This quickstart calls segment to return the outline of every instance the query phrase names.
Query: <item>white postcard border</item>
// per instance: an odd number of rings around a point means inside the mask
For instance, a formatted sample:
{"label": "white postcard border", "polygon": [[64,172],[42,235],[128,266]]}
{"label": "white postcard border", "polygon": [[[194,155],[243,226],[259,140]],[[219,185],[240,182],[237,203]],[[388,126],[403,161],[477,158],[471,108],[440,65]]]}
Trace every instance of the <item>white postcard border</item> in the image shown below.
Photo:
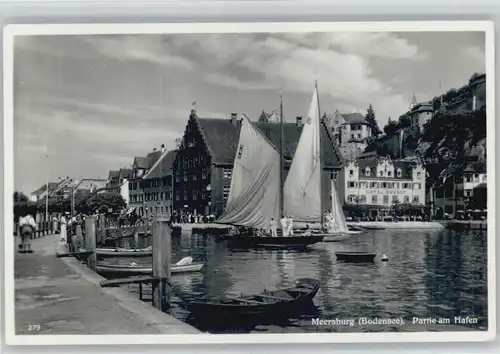
{"label": "white postcard border", "polygon": [[[118,24],[53,24],[9,25],[4,28],[4,64],[3,68],[4,86],[4,197],[4,228],[5,311],[6,341],[8,345],[49,345],[164,344],[234,344],[313,343],[452,342],[471,342],[493,340],[496,332],[495,236],[495,122],[494,24],[488,21],[421,21],[381,22],[299,22],[197,23],[180,23],[160,24],[156,23]],[[488,219],[487,257],[488,305],[488,331],[454,332],[353,333],[304,333],[282,334],[244,334],[148,335],[15,335],[15,319],[15,302],[14,257],[12,251],[14,246],[13,231],[13,204],[12,195],[14,191],[14,140],[13,131],[14,101],[13,90],[14,36],[30,35],[79,35],[120,34],[208,33],[327,32],[333,31],[374,32],[485,31],[487,125]]]}

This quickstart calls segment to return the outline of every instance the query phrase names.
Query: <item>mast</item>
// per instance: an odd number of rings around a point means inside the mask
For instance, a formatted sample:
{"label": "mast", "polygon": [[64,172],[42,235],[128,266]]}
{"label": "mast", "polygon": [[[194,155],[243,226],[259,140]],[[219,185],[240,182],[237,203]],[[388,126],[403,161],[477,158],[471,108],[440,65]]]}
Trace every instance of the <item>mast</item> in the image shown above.
{"label": "mast", "polygon": [[317,82],[317,80],[315,80],[315,88],[317,97],[318,115],[320,121],[319,124],[319,152],[320,174],[319,187],[320,191],[320,206],[321,224],[320,228],[323,229],[324,221],[324,216],[323,193],[323,163],[321,147],[321,116],[320,103]]}
{"label": "mast", "polygon": [[283,112],[283,103],[282,96],[280,96],[280,152],[279,150],[280,156],[280,198],[279,202],[280,210],[280,218],[284,218],[284,135]]}

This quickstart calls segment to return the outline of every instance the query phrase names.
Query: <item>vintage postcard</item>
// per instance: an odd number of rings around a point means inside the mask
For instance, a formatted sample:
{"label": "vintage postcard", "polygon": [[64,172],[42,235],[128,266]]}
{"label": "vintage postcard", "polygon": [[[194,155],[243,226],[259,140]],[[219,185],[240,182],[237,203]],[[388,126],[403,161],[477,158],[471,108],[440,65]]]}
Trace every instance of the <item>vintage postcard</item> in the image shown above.
{"label": "vintage postcard", "polygon": [[450,22],[281,23],[13,25],[4,30],[4,85],[5,231],[6,326],[9,344],[274,343],[445,341],[490,341],[495,336],[495,214],[493,24],[488,22]]}

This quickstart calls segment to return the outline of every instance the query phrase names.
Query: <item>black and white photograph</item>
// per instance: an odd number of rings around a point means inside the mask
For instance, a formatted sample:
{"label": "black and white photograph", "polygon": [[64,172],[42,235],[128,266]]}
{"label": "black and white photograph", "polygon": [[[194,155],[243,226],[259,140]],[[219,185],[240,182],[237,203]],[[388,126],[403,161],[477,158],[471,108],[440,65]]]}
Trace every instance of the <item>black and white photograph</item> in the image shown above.
{"label": "black and white photograph", "polygon": [[275,343],[430,341],[486,341],[495,337],[494,267],[495,259],[493,24],[486,22],[448,22],[271,23],[207,24],[10,25],[4,35],[4,103],[6,328],[8,344]]}

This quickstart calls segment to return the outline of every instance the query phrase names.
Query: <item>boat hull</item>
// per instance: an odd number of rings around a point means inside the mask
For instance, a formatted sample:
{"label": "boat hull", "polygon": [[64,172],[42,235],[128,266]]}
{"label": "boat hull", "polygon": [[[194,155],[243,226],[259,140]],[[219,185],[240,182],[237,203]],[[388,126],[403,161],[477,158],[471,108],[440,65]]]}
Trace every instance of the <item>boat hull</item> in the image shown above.
{"label": "boat hull", "polygon": [[[136,275],[147,275],[152,274],[152,267],[144,266],[132,266],[110,265],[97,265],[96,270],[100,273],[112,274],[116,276],[119,275],[131,276]],[[203,268],[204,264],[202,263],[191,263],[193,264],[179,266],[177,265],[171,265],[171,274],[187,273],[192,272],[198,272]]]}
{"label": "boat hull", "polygon": [[336,256],[338,261],[349,262],[353,262],[357,263],[364,262],[373,262],[376,256],[376,254],[375,253],[363,252],[336,252]]}
{"label": "boat hull", "polygon": [[323,242],[337,242],[344,241],[349,239],[349,235],[343,234],[339,234],[341,235],[328,235],[324,237]]}
{"label": "boat hull", "polygon": [[[253,295],[230,299],[223,299],[210,302],[195,302],[187,305],[187,307],[193,317],[203,320],[224,319],[236,319],[240,321],[245,318],[285,316],[294,312],[302,310],[313,304],[312,301],[319,289],[319,282],[312,279],[308,279],[310,282],[308,287],[304,288],[299,285],[295,287]],[[302,292],[297,297],[293,289],[298,289]],[[282,298],[283,294],[291,297],[286,299]]]}
{"label": "boat hull", "polygon": [[146,257],[152,255],[152,249],[124,249],[102,248],[96,248],[96,254],[101,257]]}
{"label": "boat hull", "polygon": [[260,236],[250,236],[242,235],[230,236],[228,235],[220,238],[229,242],[234,245],[247,247],[268,248],[304,248],[319,242],[323,241],[323,236],[311,235],[313,236],[290,236],[282,237]]}

